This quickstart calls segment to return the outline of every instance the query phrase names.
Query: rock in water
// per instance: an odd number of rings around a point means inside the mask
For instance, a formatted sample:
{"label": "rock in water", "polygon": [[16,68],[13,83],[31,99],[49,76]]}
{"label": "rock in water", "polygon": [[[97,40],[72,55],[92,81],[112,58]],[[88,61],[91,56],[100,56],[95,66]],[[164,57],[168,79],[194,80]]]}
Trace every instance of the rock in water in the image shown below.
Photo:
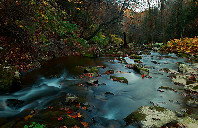
{"label": "rock in water", "polygon": [[172,121],[177,120],[177,117],[175,113],[170,110],[167,109],[162,107],[156,106],[143,106],[128,116],[123,120],[125,120],[127,124],[137,123],[143,128],[160,127]]}
{"label": "rock in water", "polygon": [[23,106],[24,105],[24,101],[16,99],[7,99],[6,102],[7,106],[14,109],[17,109]]}
{"label": "rock in water", "polygon": [[96,78],[92,78],[94,79],[91,79],[86,82],[88,86],[91,86],[95,84],[98,84],[98,79]]}

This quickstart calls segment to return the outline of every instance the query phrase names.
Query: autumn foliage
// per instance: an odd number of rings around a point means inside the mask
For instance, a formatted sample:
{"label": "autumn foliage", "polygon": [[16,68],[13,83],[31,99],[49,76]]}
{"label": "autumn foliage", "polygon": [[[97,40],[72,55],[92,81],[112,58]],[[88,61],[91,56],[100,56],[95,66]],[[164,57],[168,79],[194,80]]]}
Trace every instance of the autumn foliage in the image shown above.
{"label": "autumn foliage", "polygon": [[170,52],[178,53],[182,53],[189,54],[194,56],[198,55],[198,35],[196,38],[196,36],[193,38],[186,38],[188,37],[181,39],[183,38],[177,39],[175,39],[168,41],[166,46],[163,46],[162,50]]}

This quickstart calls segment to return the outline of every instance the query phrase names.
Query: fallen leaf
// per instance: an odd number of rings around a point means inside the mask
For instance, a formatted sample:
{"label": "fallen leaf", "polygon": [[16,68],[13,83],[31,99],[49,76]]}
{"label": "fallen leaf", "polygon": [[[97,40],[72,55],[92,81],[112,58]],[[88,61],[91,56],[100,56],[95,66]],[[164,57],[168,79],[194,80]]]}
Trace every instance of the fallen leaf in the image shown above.
{"label": "fallen leaf", "polygon": [[32,118],[33,115],[26,115],[28,116],[24,117],[25,122],[26,121],[31,118]]}
{"label": "fallen leaf", "polygon": [[88,127],[88,123],[86,122],[81,122],[82,126],[83,124],[85,128],[86,127],[87,128]]}

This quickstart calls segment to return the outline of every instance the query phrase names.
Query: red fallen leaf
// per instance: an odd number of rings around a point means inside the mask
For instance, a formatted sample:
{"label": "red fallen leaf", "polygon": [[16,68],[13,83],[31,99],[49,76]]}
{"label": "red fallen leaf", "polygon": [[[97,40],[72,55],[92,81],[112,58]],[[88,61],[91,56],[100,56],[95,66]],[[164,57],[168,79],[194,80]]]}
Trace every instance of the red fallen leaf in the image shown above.
{"label": "red fallen leaf", "polygon": [[81,128],[76,125],[73,127],[71,128]]}
{"label": "red fallen leaf", "polygon": [[74,115],[67,115],[72,118],[77,118],[78,117],[75,113]]}
{"label": "red fallen leaf", "polygon": [[66,112],[69,114],[72,114],[74,112],[70,110]]}
{"label": "red fallen leaf", "polygon": [[146,76],[144,74],[140,76],[143,78]]}
{"label": "red fallen leaf", "polygon": [[76,107],[80,107],[80,103],[79,102],[76,106]]}
{"label": "red fallen leaf", "polygon": [[53,107],[48,107],[49,109],[53,109]]}
{"label": "red fallen leaf", "polygon": [[117,81],[117,79],[115,78],[113,78],[113,81]]}
{"label": "red fallen leaf", "polygon": [[59,121],[63,120],[63,117],[59,117],[58,119]]}

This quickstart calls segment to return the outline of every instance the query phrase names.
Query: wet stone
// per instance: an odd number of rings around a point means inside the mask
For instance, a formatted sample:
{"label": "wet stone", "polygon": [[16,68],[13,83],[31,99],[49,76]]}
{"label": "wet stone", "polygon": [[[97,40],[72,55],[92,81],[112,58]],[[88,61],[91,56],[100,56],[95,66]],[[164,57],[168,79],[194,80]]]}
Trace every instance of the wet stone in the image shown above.
{"label": "wet stone", "polygon": [[16,99],[7,99],[6,103],[8,107],[16,109],[22,107],[24,105],[24,101]]}

